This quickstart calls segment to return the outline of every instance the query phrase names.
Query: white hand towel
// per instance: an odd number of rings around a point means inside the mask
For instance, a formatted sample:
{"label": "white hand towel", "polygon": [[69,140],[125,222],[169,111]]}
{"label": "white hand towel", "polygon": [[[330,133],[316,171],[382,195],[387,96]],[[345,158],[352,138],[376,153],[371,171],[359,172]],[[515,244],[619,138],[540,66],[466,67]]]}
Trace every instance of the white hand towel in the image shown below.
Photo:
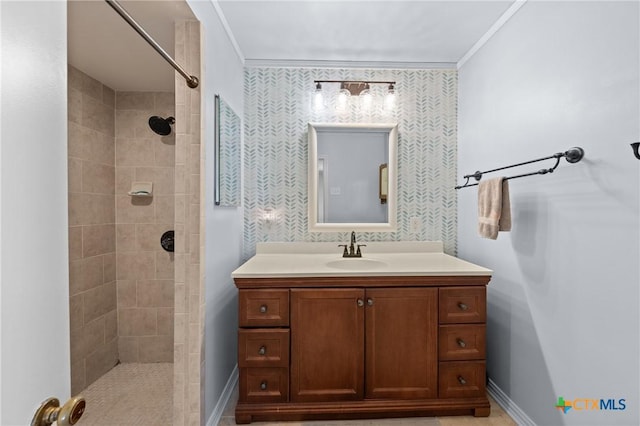
{"label": "white hand towel", "polygon": [[508,182],[504,177],[499,177],[479,182],[478,189],[478,230],[481,237],[492,239],[496,239],[498,235],[498,231],[511,231],[511,221],[509,191]]}

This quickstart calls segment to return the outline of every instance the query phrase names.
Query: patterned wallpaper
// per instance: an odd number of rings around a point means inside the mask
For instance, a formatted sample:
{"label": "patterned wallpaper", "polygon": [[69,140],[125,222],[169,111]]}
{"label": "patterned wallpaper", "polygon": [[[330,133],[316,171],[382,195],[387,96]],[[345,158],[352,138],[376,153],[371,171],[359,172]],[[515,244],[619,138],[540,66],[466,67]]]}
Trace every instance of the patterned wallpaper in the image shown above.
{"label": "patterned wallpaper", "polygon": [[[348,241],[348,233],[309,233],[307,218],[307,122],[395,122],[399,123],[398,170],[398,231],[391,233],[359,233],[359,241],[442,240],[447,253],[456,254],[457,202],[455,190],[457,167],[457,70],[390,70],[283,68],[247,68],[245,72],[244,151],[244,258],[254,255],[256,242],[273,241]],[[373,80],[396,81],[396,109],[390,113],[384,112],[381,104],[375,104],[370,112],[364,112],[356,106],[341,114],[330,108],[315,113],[311,107],[314,80]],[[381,99],[386,90],[386,85],[371,85],[371,91]],[[418,217],[422,225],[419,232],[410,232],[411,217]],[[339,84],[324,84],[323,89],[338,91]]]}

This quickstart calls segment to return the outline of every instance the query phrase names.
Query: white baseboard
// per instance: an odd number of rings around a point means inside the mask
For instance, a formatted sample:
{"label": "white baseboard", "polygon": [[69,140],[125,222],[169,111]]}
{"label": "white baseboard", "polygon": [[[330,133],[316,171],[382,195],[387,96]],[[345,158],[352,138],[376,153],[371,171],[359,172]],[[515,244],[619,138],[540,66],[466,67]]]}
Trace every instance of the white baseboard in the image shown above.
{"label": "white baseboard", "polygon": [[509,398],[509,396],[505,393],[489,377],[487,387],[487,392],[510,417],[520,426],[536,426],[535,422],[516,404]]}
{"label": "white baseboard", "polygon": [[233,370],[226,384],[214,409],[206,424],[208,426],[217,426],[220,421],[224,412],[226,406],[238,382],[239,374],[237,364]]}

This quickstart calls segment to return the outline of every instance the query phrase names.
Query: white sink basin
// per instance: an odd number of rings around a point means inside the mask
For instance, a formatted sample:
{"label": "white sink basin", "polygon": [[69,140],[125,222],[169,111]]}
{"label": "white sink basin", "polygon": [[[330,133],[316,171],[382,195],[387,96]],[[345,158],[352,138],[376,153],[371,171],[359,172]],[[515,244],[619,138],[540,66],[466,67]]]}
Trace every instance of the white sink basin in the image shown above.
{"label": "white sink basin", "polygon": [[378,260],[362,258],[346,258],[327,262],[325,265],[330,268],[345,270],[373,270],[382,268],[388,265],[387,263]]}

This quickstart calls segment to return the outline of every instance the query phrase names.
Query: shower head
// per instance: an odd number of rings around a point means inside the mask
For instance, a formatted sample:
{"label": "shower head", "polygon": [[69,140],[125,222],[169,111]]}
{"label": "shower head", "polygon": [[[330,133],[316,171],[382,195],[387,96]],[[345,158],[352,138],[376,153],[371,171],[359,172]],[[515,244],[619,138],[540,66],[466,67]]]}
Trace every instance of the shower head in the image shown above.
{"label": "shower head", "polygon": [[174,117],[167,117],[166,119],[158,116],[153,116],[149,118],[149,125],[152,130],[156,133],[162,136],[166,136],[170,134],[172,130],[171,125],[175,123]]}

